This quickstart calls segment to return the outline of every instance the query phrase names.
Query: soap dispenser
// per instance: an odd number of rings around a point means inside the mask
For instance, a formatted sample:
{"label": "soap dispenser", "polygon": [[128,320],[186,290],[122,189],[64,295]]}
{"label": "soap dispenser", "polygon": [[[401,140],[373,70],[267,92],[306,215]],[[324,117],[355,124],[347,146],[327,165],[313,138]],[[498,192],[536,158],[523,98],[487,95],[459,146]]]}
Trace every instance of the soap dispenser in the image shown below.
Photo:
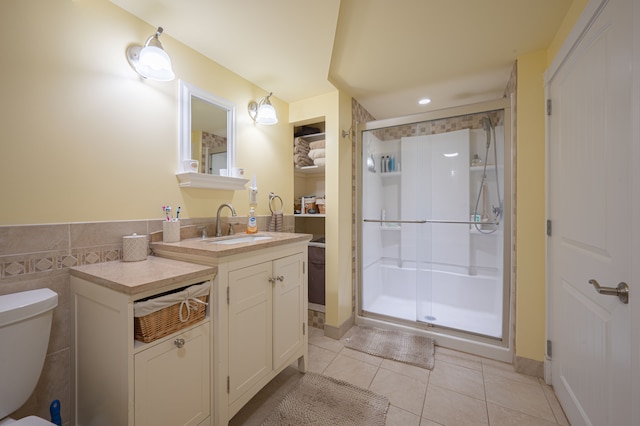
{"label": "soap dispenser", "polygon": [[257,221],[254,208],[252,206],[249,211],[247,228],[246,231],[247,234],[255,234],[258,232],[257,225]]}

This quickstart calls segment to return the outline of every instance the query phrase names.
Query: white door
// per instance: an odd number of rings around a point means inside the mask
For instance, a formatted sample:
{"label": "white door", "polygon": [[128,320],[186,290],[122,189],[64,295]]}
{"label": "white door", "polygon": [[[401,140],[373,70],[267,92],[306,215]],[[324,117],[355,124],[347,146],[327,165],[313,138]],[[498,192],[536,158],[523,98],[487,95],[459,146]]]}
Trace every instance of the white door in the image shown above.
{"label": "white door", "polygon": [[552,235],[548,240],[549,338],[552,342],[551,365],[552,384],[572,425],[632,425],[633,404],[639,405],[638,395],[632,396],[632,375],[640,372],[632,369],[632,334],[637,337],[639,332],[632,330],[631,313],[633,302],[624,305],[616,296],[599,294],[589,280],[596,280],[603,287],[617,287],[620,282],[627,282],[631,292],[638,292],[637,271],[632,263],[639,261],[640,253],[634,252],[632,234],[640,217],[633,203],[634,185],[632,181],[638,162],[632,111],[632,63],[633,55],[632,0],[609,0],[591,23],[582,38],[548,79],[548,93],[552,103],[552,114],[548,117],[549,153],[549,217],[552,222]]}

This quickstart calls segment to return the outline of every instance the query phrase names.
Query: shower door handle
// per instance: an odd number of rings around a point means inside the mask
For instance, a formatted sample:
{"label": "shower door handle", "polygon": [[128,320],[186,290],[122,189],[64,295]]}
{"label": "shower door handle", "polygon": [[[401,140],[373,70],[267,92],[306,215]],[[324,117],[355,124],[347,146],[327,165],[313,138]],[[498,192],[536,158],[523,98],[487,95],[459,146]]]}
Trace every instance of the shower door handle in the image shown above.
{"label": "shower door handle", "polygon": [[389,220],[369,219],[363,219],[364,222],[385,223],[403,223],[420,224],[427,223],[427,221],[425,220]]}

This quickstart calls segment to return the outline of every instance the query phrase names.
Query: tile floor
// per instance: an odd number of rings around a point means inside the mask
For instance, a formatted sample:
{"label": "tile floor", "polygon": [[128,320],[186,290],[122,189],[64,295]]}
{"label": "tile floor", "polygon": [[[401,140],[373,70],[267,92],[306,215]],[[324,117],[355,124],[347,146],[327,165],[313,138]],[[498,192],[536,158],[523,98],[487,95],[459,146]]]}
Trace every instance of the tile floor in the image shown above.
{"label": "tile floor", "polygon": [[[447,349],[436,347],[435,367],[431,371],[369,355],[345,348],[345,341],[350,335],[353,329],[339,341],[324,336],[323,330],[310,327],[308,370],[346,381],[385,396],[390,400],[386,426],[481,425],[569,425],[551,387],[545,384],[543,380],[513,372],[513,367],[509,364]],[[231,420],[230,425],[259,425],[301,377],[296,368],[290,366],[274,379]]]}

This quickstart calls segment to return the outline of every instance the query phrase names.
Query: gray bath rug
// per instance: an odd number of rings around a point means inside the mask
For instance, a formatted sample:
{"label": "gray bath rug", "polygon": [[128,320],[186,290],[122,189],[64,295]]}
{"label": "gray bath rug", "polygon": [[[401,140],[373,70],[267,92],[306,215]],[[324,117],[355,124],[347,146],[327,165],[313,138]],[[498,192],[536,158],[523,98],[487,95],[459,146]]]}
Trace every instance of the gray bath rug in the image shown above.
{"label": "gray bath rug", "polygon": [[387,398],[343,381],[312,373],[306,373],[303,377],[262,424],[264,426],[384,426],[389,402]]}
{"label": "gray bath rug", "polygon": [[362,326],[358,326],[353,335],[347,340],[346,347],[352,349],[369,354],[432,370],[434,366],[434,342],[431,338],[395,331]]}

